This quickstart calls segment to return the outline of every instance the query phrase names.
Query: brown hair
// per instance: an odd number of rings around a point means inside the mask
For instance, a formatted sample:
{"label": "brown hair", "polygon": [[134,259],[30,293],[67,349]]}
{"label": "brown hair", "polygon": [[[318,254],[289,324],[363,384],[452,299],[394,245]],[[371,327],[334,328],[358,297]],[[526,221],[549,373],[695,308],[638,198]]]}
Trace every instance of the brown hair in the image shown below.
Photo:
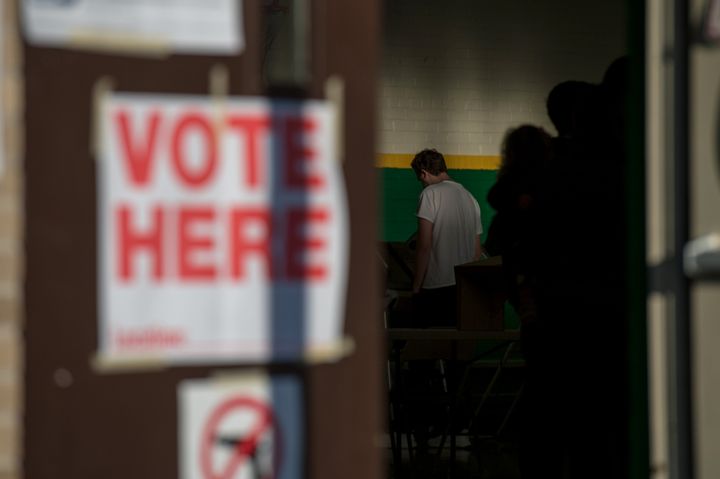
{"label": "brown hair", "polygon": [[434,149],[424,149],[415,155],[415,156],[411,163],[411,166],[418,177],[420,176],[422,170],[424,170],[431,174],[436,176],[443,172],[447,172],[447,167],[443,155]]}

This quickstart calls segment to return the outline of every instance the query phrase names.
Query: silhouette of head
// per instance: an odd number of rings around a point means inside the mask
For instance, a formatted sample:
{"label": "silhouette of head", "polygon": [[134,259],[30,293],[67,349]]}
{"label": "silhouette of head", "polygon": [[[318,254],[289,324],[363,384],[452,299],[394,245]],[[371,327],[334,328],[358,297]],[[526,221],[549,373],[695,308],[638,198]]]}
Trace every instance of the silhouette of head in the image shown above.
{"label": "silhouette of head", "polygon": [[610,64],[605,72],[601,85],[607,95],[613,98],[624,98],[625,92],[627,88],[627,83],[629,71],[628,56],[623,56],[616,59]]}
{"label": "silhouette of head", "polygon": [[586,105],[587,101],[595,91],[596,86],[590,83],[581,81],[565,81],[553,87],[548,96],[546,105],[548,115],[556,129],[559,136],[574,136],[576,132],[578,118],[581,114]]}
{"label": "silhouette of head", "polygon": [[541,128],[531,125],[523,125],[515,129],[509,131],[506,135],[503,144],[503,155],[500,171],[501,177],[508,174],[517,175],[530,175],[539,171],[545,164],[549,155],[550,147],[550,136]]}

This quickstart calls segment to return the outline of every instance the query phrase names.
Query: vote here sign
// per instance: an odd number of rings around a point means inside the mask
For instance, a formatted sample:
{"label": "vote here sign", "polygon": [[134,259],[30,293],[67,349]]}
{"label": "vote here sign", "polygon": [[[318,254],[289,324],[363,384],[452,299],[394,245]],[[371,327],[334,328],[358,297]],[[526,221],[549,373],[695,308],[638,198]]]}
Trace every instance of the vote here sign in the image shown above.
{"label": "vote here sign", "polygon": [[230,98],[220,101],[198,96],[111,94],[101,103],[101,149],[98,166],[100,358],[114,360],[159,359],[175,363],[259,362],[297,359],[306,352],[332,347],[342,336],[347,266],[347,209],[343,178],[335,155],[334,110],[324,101],[273,101],[262,98]]}

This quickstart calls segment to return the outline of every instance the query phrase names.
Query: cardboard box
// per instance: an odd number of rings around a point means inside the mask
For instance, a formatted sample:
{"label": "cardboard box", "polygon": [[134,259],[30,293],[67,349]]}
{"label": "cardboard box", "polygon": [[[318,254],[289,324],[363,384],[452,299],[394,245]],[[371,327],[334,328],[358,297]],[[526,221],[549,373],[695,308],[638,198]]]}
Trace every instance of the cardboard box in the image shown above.
{"label": "cardboard box", "polygon": [[502,270],[502,261],[500,256],[489,258],[456,266],[455,273],[457,288],[457,306],[458,330],[479,330],[496,331],[504,329],[504,306],[507,295]]}
{"label": "cardboard box", "polygon": [[381,255],[384,266],[386,288],[399,291],[410,291],[412,288],[412,284],[415,266],[415,251],[411,249],[409,244],[405,242],[387,242],[379,244],[379,254]]}

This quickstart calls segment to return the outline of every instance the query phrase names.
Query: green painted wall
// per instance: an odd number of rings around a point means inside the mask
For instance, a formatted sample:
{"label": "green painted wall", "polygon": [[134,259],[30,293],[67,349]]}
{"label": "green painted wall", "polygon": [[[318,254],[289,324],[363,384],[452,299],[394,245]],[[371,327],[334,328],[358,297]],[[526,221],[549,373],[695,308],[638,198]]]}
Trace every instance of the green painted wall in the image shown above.
{"label": "green painted wall", "polygon": [[[381,205],[382,211],[380,216],[381,220],[380,229],[382,241],[405,241],[416,231],[417,223],[415,215],[418,197],[421,190],[421,185],[417,180],[412,169],[378,168],[380,177]],[[494,213],[488,204],[486,198],[489,190],[495,181],[497,172],[493,170],[449,170],[450,176],[472,193],[480,204],[484,233],[482,238],[484,242],[487,230]]]}

